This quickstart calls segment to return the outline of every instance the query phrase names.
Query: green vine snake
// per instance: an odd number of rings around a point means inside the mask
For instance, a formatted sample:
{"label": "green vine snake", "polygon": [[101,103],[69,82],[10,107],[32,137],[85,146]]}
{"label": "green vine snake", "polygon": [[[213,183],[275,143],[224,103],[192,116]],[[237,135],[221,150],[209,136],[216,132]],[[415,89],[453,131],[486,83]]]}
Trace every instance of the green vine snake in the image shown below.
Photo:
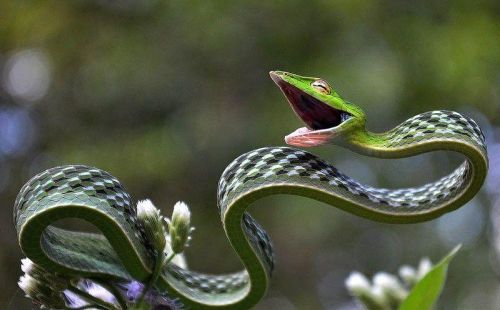
{"label": "green vine snake", "polygon": [[[285,137],[287,144],[304,147],[333,144],[349,148],[361,154],[384,158],[400,158],[437,150],[449,150],[463,154],[466,160],[452,173],[438,180],[419,187],[396,189],[377,188],[360,184],[318,157],[300,149],[285,147],[268,147],[254,150],[240,156],[227,166],[220,179],[218,189],[218,206],[223,227],[229,241],[245,267],[243,271],[230,274],[216,275],[202,274],[170,264],[164,267],[156,285],[159,290],[166,290],[192,309],[210,308],[249,309],[265,295],[274,264],[274,256],[270,237],[246,211],[247,207],[263,196],[279,194],[299,195],[320,201],[356,215],[380,222],[397,223],[410,223],[430,220],[462,206],[478,192],[486,176],[488,163],[484,136],[475,121],[456,112],[446,111],[432,111],[417,115],[384,133],[371,133],[365,129],[365,114],[359,107],[344,100],[322,79],[306,77],[274,70],[270,76],[285,95],[294,111],[306,125]],[[77,277],[99,278],[106,280],[135,279],[146,282],[152,271],[152,259],[151,249],[137,221],[135,208],[128,193],[116,178],[99,169],[80,165],[70,165],[49,169],[35,176],[22,188],[15,202],[14,217],[19,243],[25,255],[37,264],[48,270]],[[64,218],[77,218],[94,224],[103,234],[95,234],[64,230],[50,224]]]}

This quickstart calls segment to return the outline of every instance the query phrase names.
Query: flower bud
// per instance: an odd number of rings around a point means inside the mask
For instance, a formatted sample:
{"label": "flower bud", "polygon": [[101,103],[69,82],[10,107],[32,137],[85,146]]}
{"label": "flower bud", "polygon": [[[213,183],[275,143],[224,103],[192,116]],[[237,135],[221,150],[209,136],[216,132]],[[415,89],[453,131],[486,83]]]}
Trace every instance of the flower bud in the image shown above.
{"label": "flower bud", "polygon": [[137,217],[143,227],[145,231],[146,236],[151,243],[155,248],[158,252],[163,252],[166,242],[164,237],[166,233],[165,229],[163,225],[163,218],[160,214],[160,212],[153,204],[149,199],[138,201],[137,208]]}
{"label": "flower bud", "polygon": [[354,296],[364,295],[369,293],[371,289],[371,285],[369,281],[364,275],[359,272],[352,272],[349,276],[345,281],[345,285],[349,292]]}
{"label": "flower bud", "polygon": [[384,293],[388,298],[390,300],[391,304],[398,305],[405,299],[408,293],[403,287],[398,278],[390,274],[384,272],[380,272],[375,275],[373,279],[374,285],[380,287]]}
{"label": "flower bud", "polygon": [[35,294],[37,285],[36,280],[32,277],[26,274],[20,277],[18,282],[18,286],[24,291],[27,297],[33,296]]}
{"label": "flower bud", "polygon": [[183,252],[189,240],[191,239],[190,234],[192,232],[193,228],[190,227],[190,219],[191,215],[188,206],[183,202],[178,202],[174,205],[174,209],[172,215],[172,219],[166,221],[169,225],[169,233],[171,240],[171,247],[173,252],[177,254]]}
{"label": "flower bud", "polygon": [[417,276],[419,280],[423,278],[432,268],[432,263],[429,258],[424,258],[420,261],[417,273]]}
{"label": "flower bud", "polygon": [[408,287],[411,287],[416,284],[418,280],[417,276],[417,272],[413,267],[406,265],[404,265],[400,267],[399,271],[399,275],[403,280]]}
{"label": "flower bud", "polygon": [[59,276],[56,274],[47,271],[41,267],[42,266],[37,265],[28,258],[23,258],[25,259],[21,259],[21,268],[24,273],[30,276],[40,282],[45,283],[52,288],[57,291],[61,291],[65,289],[69,284],[70,279]]}
{"label": "flower bud", "polygon": [[377,286],[373,286],[371,291],[371,295],[369,295],[370,300],[367,304],[365,300],[365,303],[368,307],[368,309],[390,309],[388,297],[382,287]]}
{"label": "flower bud", "polygon": [[60,291],[56,291],[52,288],[44,283],[36,279],[28,274],[24,274],[24,275],[20,277],[18,284],[20,288],[24,291],[27,297],[31,298],[34,302],[51,309],[65,309],[66,305]]}
{"label": "flower bud", "polygon": [[389,306],[387,298],[384,292],[381,287],[371,285],[369,280],[362,274],[358,272],[352,272],[346,280],[345,284],[351,295],[357,298],[360,303],[364,305],[364,309],[373,310],[388,309]]}

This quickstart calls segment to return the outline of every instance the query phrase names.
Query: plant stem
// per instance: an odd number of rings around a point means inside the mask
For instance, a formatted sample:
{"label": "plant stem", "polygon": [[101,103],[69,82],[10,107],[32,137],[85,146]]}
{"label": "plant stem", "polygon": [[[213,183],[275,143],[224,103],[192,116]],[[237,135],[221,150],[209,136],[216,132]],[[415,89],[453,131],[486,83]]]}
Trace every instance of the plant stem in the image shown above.
{"label": "plant stem", "polygon": [[169,263],[173,258],[175,255],[175,253],[171,253],[165,260],[165,255],[164,251],[160,251],[157,256],[155,267],[150,279],[146,285],[143,289],[141,296],[137,299],[136,304],[140,304],[144,300],[145,296],[150,289],[154,286],[157,280],[161,273],[162,267]]}
{"label": "plant stem", "polygon": [[164,263],[164,265],[166,265],[175,257],[176,253],[172,252],[167,258]]}

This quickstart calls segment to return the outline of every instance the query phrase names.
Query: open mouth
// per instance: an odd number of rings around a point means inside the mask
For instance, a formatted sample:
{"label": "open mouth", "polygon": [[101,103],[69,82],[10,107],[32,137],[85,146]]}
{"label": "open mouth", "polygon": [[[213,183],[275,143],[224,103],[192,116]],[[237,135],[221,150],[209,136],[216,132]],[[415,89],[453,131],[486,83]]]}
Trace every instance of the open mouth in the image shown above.
{"label": "open mouth", "polygon": [[286,137],[285,140],[288,144],[299,146],[314,146],[326,143],[334,134],[330,129],[336,127],[351,117],[351,115],[343,111],[336,109],[306,93],[296,87],[285,81],[275,73],[271,73],[271,77],[284,93],[292,108],[297,115],[306,125],[306,127],[300,128]]}
{"label": "open mouth", "polygon": [[277,83],[287,98],[293,110],[306,125],[310,130],[317,130],[326,129],[338,126],[342,121],[344,111],[339,111],[304,92],[292,85],[282,80]]}

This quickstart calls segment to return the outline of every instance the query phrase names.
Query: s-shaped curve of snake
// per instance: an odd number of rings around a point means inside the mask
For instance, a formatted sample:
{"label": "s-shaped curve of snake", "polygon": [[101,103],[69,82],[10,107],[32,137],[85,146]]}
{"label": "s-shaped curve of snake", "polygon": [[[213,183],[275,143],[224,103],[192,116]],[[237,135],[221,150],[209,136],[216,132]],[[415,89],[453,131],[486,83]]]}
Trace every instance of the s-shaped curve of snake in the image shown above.
{"label": "s-shaped curve of snake", "polygon": [[[324,80],[275,71],[270,75],[286,96],[292,108],[307,126],[296,131],[285,138],[288,144],[303,146],[337,144],[367,155],[386,158],[406,157],[435,150],[450,150],[463,154],[466,159],[454,172],[438,180],[419,187],[397,189],[377,188],[360,184],[317,156],[303,150],[286,147],[267,147],[251,151],[240,156],[228,165],[220,179],[218,189],[218,208],[226,235],[245,268],[242,272],[220,275],[203,274],[170,264],[164,267],[156,285],[157,290],[165,290],[177,297],[188,307],[195,309],[210,308],[249,309],[265,295],[274,265],[274,255],[270,238],[264,230],[245,210],[260,197],[278,194],[292,194],[311,198],[359,216],[380,222],[409,223],[429,220],[462,206],[476,194],[485,179],[488,167],[487,154],[484,136],[477,124],[471,119],[456,112],[434,111],[416,115],[387,132],[380,134],[370,133],[364,129],[365,117],[360,108],[342,99]],[[106,280],[134,279],[145,282],[151,274],[153,261],[152,250],[136,217],[136,210],[130,196],[120,182],[108,173],[96,168],[79,165],[68,165],[47,170],[33,177],[21,190],[15,202],[14,217],[19,243],[25,255],[47,270],[76,277],[95,278]],[[103,234],[70,231],[52,226],[54,222],[66,218],[76,218],[93,223]]]}

